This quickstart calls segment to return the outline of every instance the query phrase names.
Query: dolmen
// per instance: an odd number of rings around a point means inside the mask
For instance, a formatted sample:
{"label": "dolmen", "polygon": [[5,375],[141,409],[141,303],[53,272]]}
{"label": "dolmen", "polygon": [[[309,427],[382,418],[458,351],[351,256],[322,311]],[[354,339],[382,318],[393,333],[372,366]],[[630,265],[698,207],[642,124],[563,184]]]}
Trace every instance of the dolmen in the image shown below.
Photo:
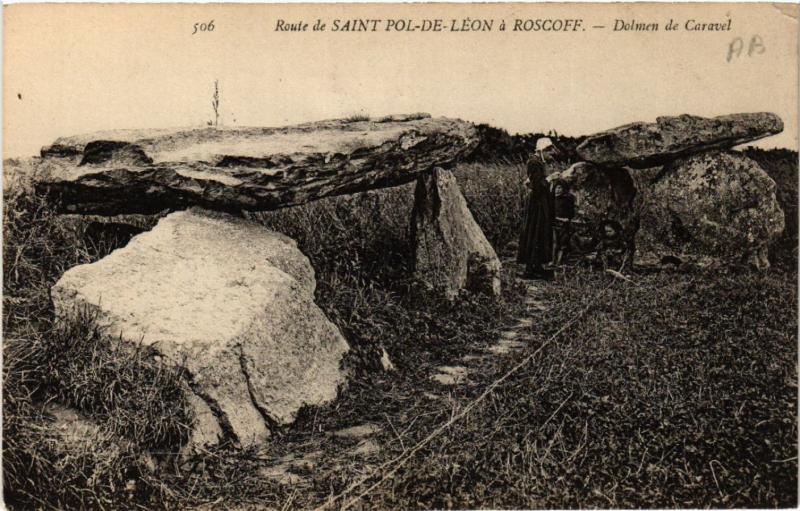
{"label": "dolmen", "polygon": [[42,150],[42,159],[57,162],[51,175],[35,185],[62,213],[105,216],[164,213],[155,227],[132,238],[126,245],[94,263],[70,268],[51,289],[56,315],[64,320],[88,310],[107,334],[132,345],[142,343],[162,359],[186,368],[185,393],[194,410],[195,425],[187,450],[231,440],[243,446],[262,446],[276,429],[293,421],[301,407],[331,402],[346,379],[341,363],[350,346],[314,301],[316,281],[312,265],[293,240],[246,218],[241,211],[263,211],[299,205],[319,199],[416,182],[416,201],[410,221],[417,244],[415,254],[418,276],[449,298],[466,289],[495,295],[500,292],[499,260],[467,208],[453,176],[447,168],[478,146],[477,128],[464,121],[413,114],[374,120],[334,120],[282,128],[212,128],[188,130],[126,130],[63,138]]}
{"label": "dolmen", "polygon": [[699,262],[747,264],[761,270],[769,269],[768,246],[783,232],[785,220],[783,212],[777,200],[775,183],[757,163],[739,152],[731,150],[734,146],[780,133],[784,128],[781,119],[773,113],[740,113],[711,118],[688,115],[658,118],[655,123],[637,122],[588,136],[575,149],[576,164],[552,177],[570,184],[579,208],[592,220],[612,218],[621,224],[626,235],[635,237],[636,246],[659,254]]}

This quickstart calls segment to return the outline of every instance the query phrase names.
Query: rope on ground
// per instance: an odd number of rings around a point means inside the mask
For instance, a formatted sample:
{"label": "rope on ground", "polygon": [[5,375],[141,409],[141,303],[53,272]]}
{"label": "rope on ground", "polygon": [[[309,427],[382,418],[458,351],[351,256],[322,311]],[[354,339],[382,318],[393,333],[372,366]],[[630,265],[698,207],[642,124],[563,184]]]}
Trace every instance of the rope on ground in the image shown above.
{"label": "rope on ground", "polygon": [[413,448],[386,462],[377,467],[353,483],[342,492],[332,497],[323,504],[317,507],[314,511],[323,511],[327,509],[390,465],[395,465],[372,485],[358,495],[344,503],[340,509],[343,511],[349,508],[394,475],[416,453],[451,426],[471,412],[474,408],[495,391],[504,381],[531,361],[557,338],[586,314],[599,297],[607,291],[616,281],[612,280],[608,285],[603,288],[592,298],[584,309],[567,322],[533,352],[524,358],[503,375],[488,386],[485,391],[447,421],[438,427],[426,437],[417,443]]}

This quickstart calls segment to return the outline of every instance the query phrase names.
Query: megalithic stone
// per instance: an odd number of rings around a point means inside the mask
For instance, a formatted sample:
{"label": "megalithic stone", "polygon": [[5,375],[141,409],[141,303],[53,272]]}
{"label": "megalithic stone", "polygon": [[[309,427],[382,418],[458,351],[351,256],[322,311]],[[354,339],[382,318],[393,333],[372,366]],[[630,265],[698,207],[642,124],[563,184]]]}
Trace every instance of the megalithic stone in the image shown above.
{"label": "megalithic stone", "polygon": [[417,114],[410,116],[393,116],[378,120],[333,120],[282,128],[212,128],[188,130],[127,130],[58,139],[51,147],[42,149],[42,157],[59,159],[51,176],[37,185],[37,190],[50,198],[61,212],[107,215],[142,213],[146,214],[195,206],[230,212],[268,210],[301,204],[326,197],[404,184],[438,165],[450,165],[471,152],[478,145],[479,135],[474,125],[463,121]]}
{"label": "megalithic stone", "polygon": [[501,264],[494,250],[469,210],[452,172],[436,167],[432,172],[420,176],[417,181],[411,227],[415,250],[415,274],[423,281],[449,299],[453,298],[463,289],[480,292],[495,296],[501,293]]}
{"label": "megalithic stone", "polygon": [[705,151],[723,149],[776,134],[783,130],[783,121],[774,113],[739,113],[710,118],[687,115],[675,117],[658,117],[655,123],[637,122],[612,129],[590,136],[577,147],[577,153],[582,160],[608,167],[628,166],[634,168],[646,168],[664,164],[677,158]]}
{"label": "megalithic stone", "polygon": [[346,377],[340,362],[350,348],[339,330],[314,302],[315,276],[308,258],[300,252],[294,241],[259,224],[222,213],[192,208],[165,216],[152,230],[136,236],[125,246],[98,261],[69,269],[50,290],[56,316],[64,321],[88,310],[106,334],[128,346],[147,345],[170,363],[184,366],[191,378],[184,387],[196,418],[191,443],[214,444],[224,430],[243,446],[266,444],[274,426],[289,425],[303,406],[332,402]]}

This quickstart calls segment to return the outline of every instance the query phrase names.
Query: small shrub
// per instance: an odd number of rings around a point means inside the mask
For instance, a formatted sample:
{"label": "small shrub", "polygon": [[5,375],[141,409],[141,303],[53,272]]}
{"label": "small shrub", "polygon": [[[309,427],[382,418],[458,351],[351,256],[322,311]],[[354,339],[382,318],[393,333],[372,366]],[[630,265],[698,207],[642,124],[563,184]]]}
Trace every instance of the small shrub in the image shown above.
{"label": "small shrub", "polygon": [[364,121],[370,121],[371,117],[367,114],[361,113],[354,113],[344,118],[345,122],[352,123]]}

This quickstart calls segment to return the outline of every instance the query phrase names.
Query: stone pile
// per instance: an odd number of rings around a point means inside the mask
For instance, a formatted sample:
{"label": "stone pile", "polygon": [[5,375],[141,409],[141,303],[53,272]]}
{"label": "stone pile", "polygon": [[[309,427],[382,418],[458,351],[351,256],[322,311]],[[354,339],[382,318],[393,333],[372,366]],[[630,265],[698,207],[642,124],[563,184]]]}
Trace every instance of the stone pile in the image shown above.
{"label": "stone pile", "polygon": [[661,256],[669,255],[692,259],[710,258],[715,260],[749,264],[759,269],[769,268],[768,244],[780,235],[784,227],[784,216],[776,198],[775,183],[756,162],[730,149],[737,145],[779,133],[784,129],[781,119],[772,113],[746,113],[707,118],[688,115],[658,118],[655,123],[633,123],[587,137],[576,149],[577,156],[583,160],[555,177],[571,184],[580,210],[593,222],[609,219],[619,220],[628,236],[636,236],[636,245],[656,251]]}

